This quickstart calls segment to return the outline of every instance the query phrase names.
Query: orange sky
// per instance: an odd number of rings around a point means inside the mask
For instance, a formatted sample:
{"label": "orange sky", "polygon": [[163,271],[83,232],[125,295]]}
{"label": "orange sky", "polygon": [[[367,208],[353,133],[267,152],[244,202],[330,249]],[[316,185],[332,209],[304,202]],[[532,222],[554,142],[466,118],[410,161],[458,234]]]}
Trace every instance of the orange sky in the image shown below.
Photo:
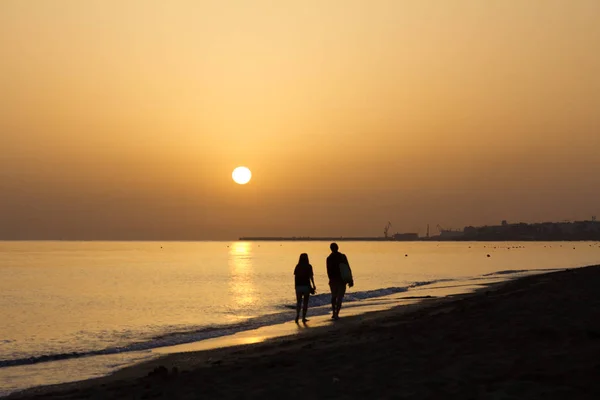
{"label": "orange sky", "polygon": [[[425,232],[427,222],[457,229],[470,224],[591,218],[599,210],[600,82],[600,3],[596,0],[429,0],[228,1],[62,0],[53,1],[1,0],[0,11],[0,239],[64,238],[69,239],[234,239],[242,235],[381,235],[386,221],[392,221],[394,231]],[[232,169],[244,164],[253,170],[252,184],[237,187],[231,180]]]}

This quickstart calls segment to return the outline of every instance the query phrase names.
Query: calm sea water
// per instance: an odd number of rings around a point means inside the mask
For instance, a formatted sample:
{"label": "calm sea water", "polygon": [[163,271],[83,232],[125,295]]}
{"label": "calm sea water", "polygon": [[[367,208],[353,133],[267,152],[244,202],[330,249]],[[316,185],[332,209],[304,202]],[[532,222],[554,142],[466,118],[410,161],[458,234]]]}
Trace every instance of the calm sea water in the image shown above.
{"label": "calm sea water", "polygon": [[[325,259],[329,252],[328,243],[312,242],[0,242],[0,394],[38,384],[53,383],[46,378],[69,363],[94,364],[94,374],[99,375],[144,357],[144,352],[158,347],[201,340],[289,320],[293,313],[289,307],[294,304],[293,269],[301,252],[308,252],[313,267],[319,294],[311,299],[312,305],[327,313],[328,302]],[[575,267],[600,263],[600,245],[594,242],[510,243],[341,242],[340,250],[348,255],[357,282],[347,295],[347,306],[359,307],[375,298],[413,290],[435,284],[496,277],[510,277],[536,270]]]}

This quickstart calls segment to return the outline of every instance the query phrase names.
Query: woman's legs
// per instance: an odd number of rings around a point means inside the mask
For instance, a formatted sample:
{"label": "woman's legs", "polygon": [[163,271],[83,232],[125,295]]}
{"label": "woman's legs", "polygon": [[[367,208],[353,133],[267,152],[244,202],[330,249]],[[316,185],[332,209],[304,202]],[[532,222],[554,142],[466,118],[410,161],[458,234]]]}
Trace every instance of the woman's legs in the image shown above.
{"label": "woman's legs", "polygon": [[304,295],[303,300],[303,322],[306,322],[306,318],[310,294],[308,293]]}
{"label": "woman's legs", "polygon": [[300,313],[300,311],[302,303],[302,299],[303,295],[300,293],[296,292],[297,302],[296,310],[297,312],[295,320],[295,321],[297,324],[299,319]]}

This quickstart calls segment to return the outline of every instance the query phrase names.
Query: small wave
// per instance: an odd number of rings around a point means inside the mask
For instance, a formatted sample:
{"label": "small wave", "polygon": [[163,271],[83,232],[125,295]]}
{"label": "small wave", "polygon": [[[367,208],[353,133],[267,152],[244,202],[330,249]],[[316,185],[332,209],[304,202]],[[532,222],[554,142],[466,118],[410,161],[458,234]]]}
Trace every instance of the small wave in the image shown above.
{"label": "small wave", "polygon": [[177,345],[233,334],[239,331],[253,329],[270,324],[269,322],[264,321],[261,323],[248,323],[232,326],[212,327],[190,332],[181,332],[164,335],[147,341],[134,343],[120,347],[112,347],[98,350],[42,355],[16,359],[0,360],[0,368],[27,365],[86,357],[107,355],[138,351],[144,351],[162,347]]}
{"label": "small wave", "polygon": [[518,273],[529,272],[529,270],[501,270],[503,271],[498,271],[486,274],[481,275],[483,276],[487,276],[502,275],[513,274]]}
{"label": "small wave", "polygon": [[534,273],[532,274],[539,273],[555,271],[563,270],[565,268],[540,268],[538,269],[533,269],[511,270],[503,270],[490,273],[481,275],[484,277],[489,276],[500,275],[504,275],[520,273]]}
{"label": "small wave", "polygon": [[[436,279],[438,280],[424,281],[420,281],[414,282],[404,287],[391,287],[372,290],[353,292],[346,292],[344,299],[344,303],[353,302],[371,299],[408,291],[410,289],[438,283],[454,281],[454,279]],[[331,293],[321,293],[310,297],[308,306],[315,307],[323,306],[331,304]],[[286,308],[294,309],[297,307],[292,304],[286,304]]]}
{"label": "small wave", "polygon": [[416,282],[415,282],[408,286],[408,288],[413,288],[430,285],[434,284],[439,283],[454,281],[456,280],[454,279],[438,279],[436,280]]}
{"label": "small wave", "polygon": [[[365,291],[351,292],[347,292],[344,298],[344,303],[352,302],[390,295],[393,294],[407,291],[409,287],[391,287]],[[310,307],[317,307],[331,304],[331,295],[329,292],[310,296],[309,303]],[[291,308],[296,308],[292,304]]]}

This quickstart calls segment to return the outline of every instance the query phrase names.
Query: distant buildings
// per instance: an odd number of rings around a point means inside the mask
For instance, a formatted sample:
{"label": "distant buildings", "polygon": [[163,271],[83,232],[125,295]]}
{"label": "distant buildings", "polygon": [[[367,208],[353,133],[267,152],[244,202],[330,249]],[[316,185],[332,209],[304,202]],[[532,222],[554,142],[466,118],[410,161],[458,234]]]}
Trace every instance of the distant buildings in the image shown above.
{"label": "distant buildings", "polygon": [[419,240],[419,235],[416,233],[397,233],[392,236],[393,240],[398,241],[414,241]]}
{"label": "distant buildings", "polygon": [[278,241],[417,241],[421,240],[442,241],[555,241],[600,240],[600,224],[594,216],[592,220],[568,222],[546,222],[529,224],[525,223],[509,223],[504,219],[500,225],[484,226],[468,226],[461,230],[444,229],[438,225],[440,232],[438,236],[421,237],[416,233],[397,233],[391,236],[379,237],[243,237],[239,240]]}
{"label": "distant buildings", "polygon": [[439,236],[437,236],[437,239],[442,240],[455,240],[460,239],[464,236],[464,232],[459,230],[442,230]]}
{"label": "distant buildings", "polygon": [[502,221],[501,225],[475,227],[471,226],[465,227],[462,236],[459,240],[535,240],[539,241],[566,240],[600,240],[600,223],[594,218],[590,221],[558,222],[546,222],[529,224],[527,223],[513,223],[511,224],[506,221]]}

